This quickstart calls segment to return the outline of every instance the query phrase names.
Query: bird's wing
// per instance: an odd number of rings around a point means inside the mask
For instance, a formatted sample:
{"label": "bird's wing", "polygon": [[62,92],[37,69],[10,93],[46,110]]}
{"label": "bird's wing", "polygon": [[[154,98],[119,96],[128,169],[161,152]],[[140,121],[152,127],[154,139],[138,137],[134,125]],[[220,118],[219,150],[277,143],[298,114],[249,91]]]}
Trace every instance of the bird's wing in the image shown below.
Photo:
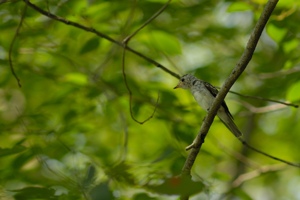
{"label": "bird's wing", "polygon": [[[213,96],[216,97],[218,93],[218,91],[214,86],[207,82],[203,81],[204,85]],[[227,112],[229,116],[233,119],[233,117],[230,112],[228,108],[228,106],[227,106],[225,101],[223,101],[221,105],[223,106],[226,112],[226,114]]]}

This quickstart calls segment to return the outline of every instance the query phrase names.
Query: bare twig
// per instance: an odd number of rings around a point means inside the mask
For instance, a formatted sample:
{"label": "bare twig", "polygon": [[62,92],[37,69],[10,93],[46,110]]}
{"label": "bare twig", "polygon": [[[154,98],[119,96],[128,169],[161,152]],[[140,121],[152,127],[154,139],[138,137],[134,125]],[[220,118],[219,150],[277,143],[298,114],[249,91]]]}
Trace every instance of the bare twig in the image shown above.
{"label": "bare twig", "polygon": [[[263,30],[272,12],[276,6],[278,0],[269,0],[266,5],[250,37],[243,54],[235,67],[221,88],[212,105],[205,119],[202,124],[200,131],[192,145],[192,148],[188,157],[182,170],[182,175],[190,175],[191,169],[194,163],[202,145],[203,144],[208,131],[211,125],[218,110],[226,95],[234,83],[245,69],[250,61],[252,57],[257,44]],[[185,197],[181,199],[189,199]]]}
{"label": "bare twig", "polygon": [[265,166],[261,167],[253,171],[246,173],[242,174],[235,179],[232,184],[232,185],[234,188],[238,187],[246,181],[253,179],[263,174],[283,170],[286,168],[286,165],[280,164],[275,164],[277,165],[273,165]]}
{"label": "bare twig", "polygon": [[[159,95],[158,95],[154,110],[153,111],[151,115],[144,120],[142,121],[137,120],[134,116],[132,110],[132,92],[130,88],[127,80],[127,76],[125,70],[125,52],[126,52],[125,48],[123,49],[122,60],[122,72],[126,88],[129,94],[129,106],[131,118],[136,122],[140,124],[143,124],[151,119],[154,115],[156,111],[158,105],[159,99]],[[126,47],[126,44],[123,46]]]}
{"label": "bare twig", "polygon": [[90,32],[113,43],[126,49],[127,51],[131,52],[147,61],[151,63],[157,67],[163,70],[174,77],[178,78],[179,80],[180,76],[179,75],[165,67],[156,61],[135,50],[131,48],[126,45],[125,48],[123,42],[120,42],[97,30],[93,28],[84,26],[84,25],[68,20],[53,14],[42,9],[34,4],[33,4],[28,0],[23,0],[26,4],[32,8],[45,16],[68,25]]}
{"label": "bare twig", "polygon": [[254,147],[249,144],[244,140],[240,138],[238,138],[241,142],[243,145],[252,150],[258,153],[270,158],[286,164],[292,166],[300,168],[300,164],[299,163],[295,163],[288,161],[282,159],[271,155],[260,150]]}
{"label": "bare twig", "polygon": [[165,10],[171,1],[172,0],[170,0],[160,9],[144,23],[135,31],[124,39],[122,43],[123,43],[123,47],[122,62],[122,71],[124,80],[127,90],[129,94],[129,101],[131,118],[135,121],[140,124],[142,124],[146,122],[152,118],[156,110],[158,104],[159,98],[159,94],[158,96],[154,111],[153,111],[152,115],[147,118],[143,121],[138,121],[134,116],[132,110],[132,94],[131,90],[127,81],[127,76],[125,70],[125,57],[126,49],[129,47],[127,46],[132,37],[133,37],[140,31],[154,20],[160,14]]}
{"label": "bare twig", "polygon": [[277,71],[276,72],[264,73],[256,74],[256,77],[259,77],[261,79],[269,79],[273,78],[280,77],[295,73],[300,71],[300,67],[298,66],[297,68],[297,66],[290,69]]}
{"label": "bare twig", "polygon": [[280,104],[274,104],[266,106],[260,107],[256,107],[247,102],[241,101],[237,102],[239,103],[249,110],[252,113],[263,113],[279,110],[287,107],[286,105]]}
{"label": "bare twig", "polygon": [[253,96],[241,94],[230,90],[229,93],[235,94],[242,97],[255,99],[265,101],[277,103],[282,104],[288,106],[294,106],[292,107],[298,108],[299,106],[299,105],[287,102],[279,101],[280,100],[275,100],[267,98],[257,96]]}
{"label": "bare twig", "polygon": [[27,5],[25,5],[22,13],[21,18],[16,31],[12,40],[10,44],[8,58],[11,71],[13,75],[17,81],[19,87],[21,87],[20,79],[18,77],[14,69],[12,59],[12,55],[13,47],[17,38],[17,36],[18,36],[24,20],[27,9]]}
{"label": "bare twig", "polygon": [[149,24],[157,17],[165,10],[172,0],[167,0],[169,1],[152,16],[145,22],[135,31],[124,39],[123,42],[124,43],[126,43],[127,44],[129,40],[133,37],[141,30],[146,26]]}

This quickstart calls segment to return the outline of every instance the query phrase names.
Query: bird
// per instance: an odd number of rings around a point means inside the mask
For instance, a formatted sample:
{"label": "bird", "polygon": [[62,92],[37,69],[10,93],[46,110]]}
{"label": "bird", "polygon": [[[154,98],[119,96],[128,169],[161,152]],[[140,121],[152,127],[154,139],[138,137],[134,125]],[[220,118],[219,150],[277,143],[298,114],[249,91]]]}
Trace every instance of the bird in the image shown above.
{"label": "bird", "polygon": [[[179,88],[190,90],[196,101],[204,110],[208,112],[214,100],[218,93],[218,91],[214,86],[209,83],[199,79],[194,76],[190,74],[186,74],[181,77],[179,83],[174,88],[174,89]],[[238,138],[241,138],[242,134],[241,132],[236,125],[233,120],[233,117],[230,112],[227,105],[226,105],[225,101],[223,101],[217,113],[218,118],[222,121],[225,126]]]}

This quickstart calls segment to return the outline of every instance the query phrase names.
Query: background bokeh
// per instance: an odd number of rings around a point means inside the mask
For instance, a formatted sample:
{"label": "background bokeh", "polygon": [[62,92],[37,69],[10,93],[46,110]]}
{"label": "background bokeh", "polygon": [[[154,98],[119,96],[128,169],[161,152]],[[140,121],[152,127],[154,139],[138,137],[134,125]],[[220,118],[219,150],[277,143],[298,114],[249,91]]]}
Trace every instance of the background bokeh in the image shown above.
{"label": "background bokeh", "polygon": [[[139,121],[145,120],[156,110],[152,118],[142,125],[134,121],[130,114],[129,102],[130,96],[123,78],[122,62],[123,48],[94,34],[51,19],[26,6],[25,1],[12,0],[0,2],[0,195],[1,199],[49,199],[122,199],[179,199],[172,187],[180,173],[188,153],[184,150],[194,139],[206,114],[197,104],[188,90],[172,90],[178,80],[160,68],[130,52],[126,52],[124,65],[128,84],[131,91],[132,114]],[[241,56],[250,34],[266,2],[262,0],[240,1],[174,0],[162,13],[129,41],[128,46],[156,61],[172,71],[181,75],[190,73],[217,86],[221,86]],[[282,164],[244,148],[216,117],[192,170],[193,179],[199,187],[192,199],[300,199],[299,186],[300,182],[299,169]],[[263,34],[253,57],[246,70],[233,86],[232,90],[241,94],[295,103],[299,105],[300,97],[300,51],[299,38],[300,4],[298,0],[279,1]],[[228,93],[226,100],[238,126],[244,134],[244,138],[253,146],[280,158],[295,162],[300,161],[299,109],[263,100],[243,97]],[[167,0],[85,1],[31,1],[44,10],[61,17],[95,29],[119,41],[130,35],[165,4]],[[11,55],[13,67],[22,84],[20,89],[8,63]],[[22,17],[22,26],[17,30]]]}

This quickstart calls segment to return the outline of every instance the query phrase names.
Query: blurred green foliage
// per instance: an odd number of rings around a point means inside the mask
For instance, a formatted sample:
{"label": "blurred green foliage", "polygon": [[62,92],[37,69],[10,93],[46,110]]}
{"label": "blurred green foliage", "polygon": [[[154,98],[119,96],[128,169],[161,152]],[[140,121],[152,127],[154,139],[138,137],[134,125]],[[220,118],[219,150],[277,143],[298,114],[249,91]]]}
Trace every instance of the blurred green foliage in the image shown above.
{"label": "blurred green foliage", "polygon": [[[145,60],[129,52],[125,54],[125,70],[129,86],[132,92],[132,113],[137,120],[142,121],[151,115],[156,106],[156,111],[152,119],[141,125],[131,118],[129,106],[130,97],[125,85],[122,69],[122,48],[92,33],[53,20],[28,7],[24,15],[25,1],[2,1],[0,5],[0,169],[0,199],[136,199],[177,199],[179,194],[193,194],[193,199],[217,199],[224,197],[235,199],[298,199],[300,178],[299,170],[291,167],[273,167],[277,162],[243,148],[220,121],[216,119],[193,167],[193,180],[187,180],[179,176],[187,155],[184,148],[191,143],[198,131],[205,114],[187,91],[172,89],[177,83],[177,79]],[[156,61],[178,74],[193,73],[200,78],[220,87],[241,56],[248,38],[266,2],[261,0],[246,1],[224,0],[173,0],[167,9],[129,41],[128,46]],[[300,74],[299,39],[300,4],[298,0],[279,1],[262,37],[251,62],[231,90],[244,94],[285,101],[300,102],[299,81]],[[256,99],[244,98],[229,93],[227,102],[237,124],[250,144],[271,154],[292,161],[300,161],[299,109]],[[41,8],[63,18],[96,29],[120,42],[137,29],[167,2],[162,0],[126,1],[65,1],[31,1]],[[240,176],[269,165],[273,169],[241,181]],[[8,57],[10,50],[14,69],[22,84],[20,89],[10,69]],[[24,20],[18,33],[15,32],[23,16]],[[11,44],[16,33],[16,41]]]}

